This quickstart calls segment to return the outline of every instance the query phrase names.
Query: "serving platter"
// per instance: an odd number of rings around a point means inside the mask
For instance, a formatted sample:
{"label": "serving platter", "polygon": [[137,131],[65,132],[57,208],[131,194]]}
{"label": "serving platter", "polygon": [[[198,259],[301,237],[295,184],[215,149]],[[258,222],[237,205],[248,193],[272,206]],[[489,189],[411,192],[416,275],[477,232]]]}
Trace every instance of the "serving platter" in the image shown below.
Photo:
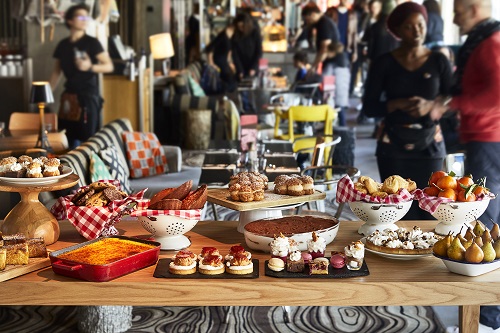
{"label": "serving platter", "polygon": [[8,280],[28,273],[47,267],[51,266],[50,260],[47,256],[46,258],[29,258],[29,261],[27,265],[6,265],[6,268],[2,271],[0,271],[0,282]]}
{"label": "serving platter", "polygon": [[62,172],[59,176],[55,176],[39,178],[22,178],[4,177],[0,177],[0,181],[7,184],[24,185],[28,186],[39,185],[43,185],[55,183],[59,180],[68,176],[72,174],[73,172],[72,168],[64,166]]}
{"label": "serving platter", "polygon": [[[306,272],[300,272],[296,273],[292,272],[287,272],[286,268],[279,272],[274,271],[268,268],[268,259],[265,262],[265,275],[278,278],[301,278],[324,279],[335,279],[357,277],[364,276],[368,276],[370,273],[365,259],[363,262],[363,264],[359,270],[349,270],[345,265],[342,269],[337,269],[330,265],[328,267],[328,274],[310,275]],[[328,256],[327,259],[331,259]]]}
{"label": "serving platter", "polygon": [[[378,251],[370,249],[365,246],[365,250],[367,251],[375,254],[388,259],[401,260],[413,260],[432,256],[432,253],[420,254],[392,254]],[[366,245],[366,239],[364,236],[361,240],[362,243]]]}

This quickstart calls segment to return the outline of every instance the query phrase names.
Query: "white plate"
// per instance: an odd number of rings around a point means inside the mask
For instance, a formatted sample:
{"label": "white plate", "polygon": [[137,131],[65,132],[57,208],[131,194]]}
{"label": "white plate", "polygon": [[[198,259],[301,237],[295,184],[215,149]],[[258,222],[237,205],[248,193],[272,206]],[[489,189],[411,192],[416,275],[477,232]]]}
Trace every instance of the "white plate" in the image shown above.
{"label": "white plate", "polygon": [[[365,247],[365,251],[371,252],[385,258],[399,260],[413,260],[421,258],[426,257],[432,256],[432,253],[426,254],[391,254],[383,252],[376,251]],[[362,237],[361,242],[366,245],[366,239]]]}
{"label": "white plate", "polygon": [[73,173],[73,170],[69,167],[64,166],[61,175],[57,176],[46,177],[40,178],[18,178],[4,177],[0,177],[0,181],[3,183],[21,185],[42,185],[54,183],[63,178],[68,176]]}

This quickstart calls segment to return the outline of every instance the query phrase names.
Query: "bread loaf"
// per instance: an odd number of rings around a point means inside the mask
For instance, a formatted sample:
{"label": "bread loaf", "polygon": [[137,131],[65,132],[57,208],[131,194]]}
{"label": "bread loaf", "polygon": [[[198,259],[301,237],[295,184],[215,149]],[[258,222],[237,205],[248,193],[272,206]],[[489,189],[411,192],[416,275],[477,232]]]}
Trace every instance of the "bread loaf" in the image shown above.
{"label": "bread loaf", "polygon": [[194,209],[202,209],[204,206],[207,200],[207,185],[204,184],[195,191],[191,193],[182,201],[182,205],[181,209],[185,210]]}

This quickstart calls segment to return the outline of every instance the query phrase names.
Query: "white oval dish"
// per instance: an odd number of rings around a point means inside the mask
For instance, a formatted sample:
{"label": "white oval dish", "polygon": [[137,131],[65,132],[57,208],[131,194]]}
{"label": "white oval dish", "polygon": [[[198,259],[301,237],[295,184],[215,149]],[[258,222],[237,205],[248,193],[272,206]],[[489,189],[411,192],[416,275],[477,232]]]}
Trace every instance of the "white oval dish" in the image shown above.
{"label": "white oval dish", "polygon": [[434,254],[434,256],[442,260],[445,265],[449,271],[457,274],[469,276],[478,276],[492,271],[500,268],[500,259],[494,260],[493,262],[471,263],[461,262],[457,261]]}

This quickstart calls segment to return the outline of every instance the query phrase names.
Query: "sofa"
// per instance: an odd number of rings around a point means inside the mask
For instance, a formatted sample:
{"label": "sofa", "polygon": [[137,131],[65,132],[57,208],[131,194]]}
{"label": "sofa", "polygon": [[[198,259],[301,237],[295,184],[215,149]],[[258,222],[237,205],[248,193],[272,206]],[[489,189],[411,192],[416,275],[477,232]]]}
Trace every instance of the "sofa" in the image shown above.
{"label": "sofa", "polygon": [[[61,163],[72,168],[74,172],[80,177],[78,187],[90,184],[90,158],[93,152],[98,154],[100,150],[104,149],[112,145],[116,148],[118,157],[120,164],[124,167],[126,176],[130,176],[130,171],[127,163],[125,146],[122,137],[122,133],[126,131],[134,131],[128,119],[123,118],[112,121],[106,125],[87,141],[80,146],[70,151],[66,154],[60,156]],[[162,147],[166,156],[168,165],[168,173],[141,178],[129,178],[130,184],[133,192],[146,188],[149,188],[146,192],[145,197],[149,198],[156,193],[165,188],[170,187],[176,187],[189,180],[193,180],[193,188],[197,188],[201,172],[201,168],[197,167],[182,166],[182,152],[180,148],[175,146],[168,146],[164,145]]]}

